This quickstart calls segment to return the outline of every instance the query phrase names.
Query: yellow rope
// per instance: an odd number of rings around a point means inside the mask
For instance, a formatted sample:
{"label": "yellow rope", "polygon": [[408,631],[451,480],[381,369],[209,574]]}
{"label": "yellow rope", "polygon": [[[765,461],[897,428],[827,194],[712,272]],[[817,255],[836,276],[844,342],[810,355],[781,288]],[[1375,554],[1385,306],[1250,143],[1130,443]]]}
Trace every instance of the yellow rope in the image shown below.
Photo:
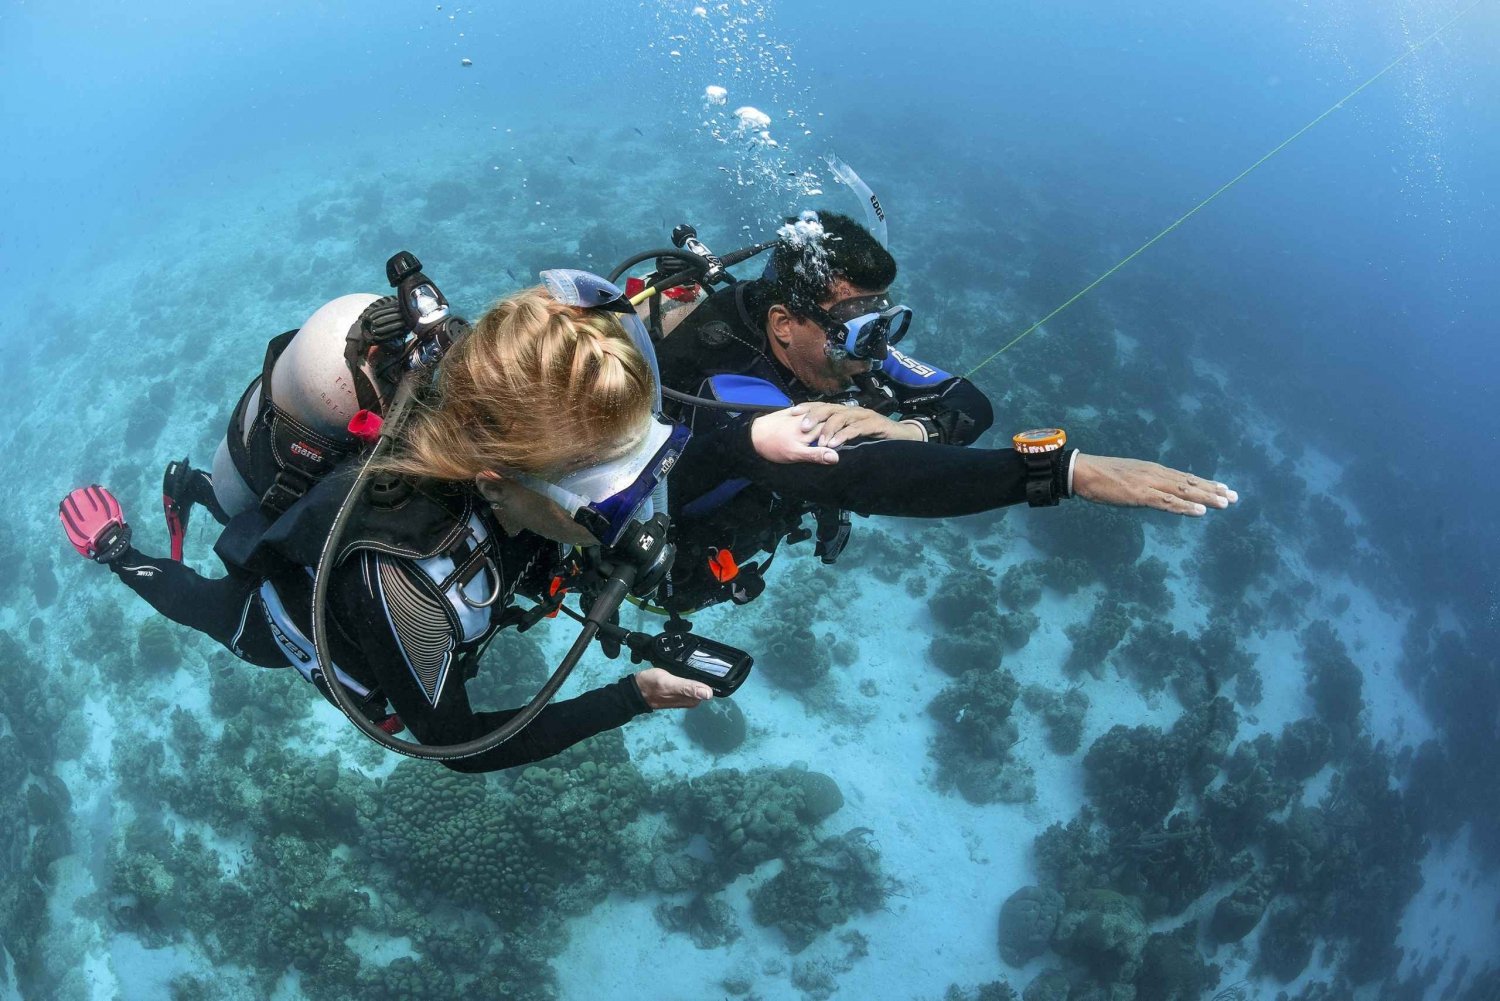
{"label": "yellow rope", "polygon": [[1402,54],[1215,191],[1048,314],[1023,331],[964,374],[968,378],[1080,299],[1130,262],[1176,229],[1236,184],[1389,72],[1424,47],[1486,0],[1476,1]]}

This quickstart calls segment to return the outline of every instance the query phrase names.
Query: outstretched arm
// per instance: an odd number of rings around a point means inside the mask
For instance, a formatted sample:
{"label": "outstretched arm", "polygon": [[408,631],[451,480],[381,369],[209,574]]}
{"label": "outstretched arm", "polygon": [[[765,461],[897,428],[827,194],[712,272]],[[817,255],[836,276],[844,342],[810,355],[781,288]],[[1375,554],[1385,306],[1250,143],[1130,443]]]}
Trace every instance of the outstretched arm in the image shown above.
{"label": "outstretched arm", "polygon": [[[857,437],[852,443],[830,447],[843,433],[828,436],[807,423],[808,404],[756,418],[751,427],[741,423],[704,437],[698,447],[717,458],[705,466],[713,485],[739,476],[793,498],[869,515],[941,517],[975,513],[1025,501],[1026,467],[1021,455],[1010,449],[976,449],[886,438]],[[1222,509],[1238,500],[1237,493],[1224,484],[1142,460],[1079,454],[1069,472],[1069,488],[1073,496],[1110,505],[1156,508],[1185,516],[1202,516],[1209,508]]]}

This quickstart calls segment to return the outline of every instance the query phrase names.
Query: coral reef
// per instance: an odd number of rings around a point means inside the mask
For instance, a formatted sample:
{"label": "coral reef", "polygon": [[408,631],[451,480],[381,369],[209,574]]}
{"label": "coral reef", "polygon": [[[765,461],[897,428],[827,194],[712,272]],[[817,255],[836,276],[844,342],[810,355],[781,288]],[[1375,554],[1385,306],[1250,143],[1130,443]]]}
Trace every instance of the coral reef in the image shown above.
{"label": "coral reef", "polygon": [[1104,982],[1126,982],[1135,978],[1149,933],[1140,910],[1133,900],[1112,890],[1096,889],[1070,895],[1054,936],[1053,945],[1058,954],[1075,961],[1097,979]]}
{"label": "coral reef", "polygon": [[857,828],[800,850],[787,858],[783,870],[751,893],[752,915],[758,924],[779,928],[793,953],[801,952],[820,935],[849,920],[856,913],[880,909],[895,885],[883,872],[872,830]]}
{"label": "coral reef", "polygon": [[1198,576],[1218,600],[1230,604],[1241,601],[1250,587],[1275,574],[1280,564],[1275,540],[1264,520],[1247,521],[1249,511],[1242,511],[1243,516],[1231,522],[1219,518],[1206,527],[1201,551],[1202,555]]}
{"label": "coral reef", "polygon": [[684,833],[704,836],[711,851],[715,885],[723,885],[770,859],[787,856],[792,850],[811,841],[815,827],[842,806],[843,798],[835,783],[826,776],[796,768],[761,768],[746,772],[736,769],[718,769],[668,787],[662,794],[664,811]]}
{"label": "coral reef", "polygon": [[1037,604],[1041,597],[1044,580],[1044,563],[1038,559],[1012,565],[1002,576],[999,589],[1001,600],[1012,609],[1018,611],[1027,611]]}
{"label": "coral reef", "polygon": [[783,602],[754,627],[757,672],[781,688],[801,691],[811,688],[827,677],[833,665],[830,645],[813,633],[814,616],[812,602]]}
{"label": "coral reef", "polygon": [[1008,897],[1002,906],[999,919],[999,947],[1001,958],[1011,966],[1020,967],[1046,951],[1062,915],[1064,899],[1061,893],[1050,888],[1035,886],[1024,886]]}
{"label": "coral reef", "polygon": [[935,784],[941,789],[955,789],[971,803],[1027,802],[1036,796],[1031,768],[1013,757],[1010,752],[1018,739],[1018,730],[1010,716],[1020,688],[1014,676],[1005,670],[986,671],[969,670],[945,687],[928,706],[928,713],[940,725],[931,745],[931,753],[938,766]]}
{"label": "coral reef", "polygon": [[685,904],[676,904],[664,900],[654,908],[653,914],[659,924],[668,931],[687,934],[699,950],[719,948],[739,938],[742,932],[731,908],[721,897],[699,893],[695,895]]}
{"label": "coral reef", "polygon": [[1335,734],[1339,746],[1346,745],[1359,728],[1359,716],[1363,706],[1362,697],[1363,677],[1328,622],[1320,620],[1309,625],[1302,634],[1308,692],[1321,719]]}
{"label": "coral reef", "polygon": [[1058,754],[1071,755],[1077,751],[1081,743],[1085,718],[1089,705],[1089,699],[1080,687],[1071,687],[1061,692],[1055,692],[1036,685],[1030,685],[1022,692],[1022,699],[1027,708],[1040,715],[1048,730],[1049,746]]}
{"label": "coral reef", "polygon": [[1108,598],[1101,598],[1096,603],[1088,619],[1069,626],[1064,631],[1072,646],[1065,668],[1073,677],[1085,671],[1096,678],[1104,677],[1104,660],[1119,644],[1131,626],[1130,616],[1119,603]]}
{"label": "coral reef", "polygon": [[1116,725],[1094,743],[1084,757],[1086,788],[1102,819],[1112,827],[1127,831],[1153,830],[1162,822],[1177,800],[1179,784],[1183,777],[1183,765],[1176,742],[1156,728],[1145,726],[1130,727]]}
{"label": "coral reef", "polygon": [[1076,558],[1088,563],[1098,577],[1111,578],[1128,570],[1141,556],[1144,546],[1144,532],[1141,518],[1136,514],[1119,508],[1097,504],[1066,504],[1027,521],[1028,536],[1039,549],[1051,556]]}
{"label": "coral reef", "polygon": [[1221,969],[1204,961],[1197,948],[1196,923],[1190,922],[1168,933],[1155,933],[1150,936],[1141,955],[1140,965],[1134,983],[1137,997],[1173,1001],[1200,1001],[1219,983]]}

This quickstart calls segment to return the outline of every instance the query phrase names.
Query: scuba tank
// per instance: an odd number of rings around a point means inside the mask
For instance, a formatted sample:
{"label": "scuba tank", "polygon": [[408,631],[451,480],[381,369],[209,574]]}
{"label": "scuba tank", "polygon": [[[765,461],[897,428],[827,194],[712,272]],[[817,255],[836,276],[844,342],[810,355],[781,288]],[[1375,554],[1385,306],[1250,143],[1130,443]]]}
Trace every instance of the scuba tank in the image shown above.
{"label": "scuba tank", "polygon": [[[250,384],[232,414],[228,429],[215,452],[212,471],[215,496],[230,518],[258,505],[280,471],[288,465],[311,474],[321,465],[329,468],[354,451],[358,443],[349,435],[348,424],[360,407],[345,355],[346,340],[357,331],[364,313],[382,299],[370,293],[344,295],[320,306],[300,328],[271,341],[262,374]],[[252,440],[265,432],[270,450],[257,450]],[[368,361],[361,362],[364,377],[374,380]],[[274,455],[274,469],[265,462]],[[269,382],[270,394],[263,392]]]}

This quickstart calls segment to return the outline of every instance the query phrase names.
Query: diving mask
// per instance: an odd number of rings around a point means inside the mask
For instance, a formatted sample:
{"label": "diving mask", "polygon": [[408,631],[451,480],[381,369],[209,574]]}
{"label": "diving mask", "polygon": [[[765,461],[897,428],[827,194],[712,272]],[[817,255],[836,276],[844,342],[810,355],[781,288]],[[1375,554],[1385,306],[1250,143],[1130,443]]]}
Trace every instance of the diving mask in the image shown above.
{"label": "diving mask", "polygon": [[889,346],[896,344],[905,336],[912,320],[912,309],[902,304],[891,305],[887,295],[881,293],[844,299],[827,309],[815,306],[802,310],[823,327],[831,345],[842,350],[852,358],[882,361],[886,358]]}
{"label": "diving mask", "polygon": [[618,543],[632,523],[649,519],[653,513],[652,496],[664,482],[683,451],[691,434],[687,426],[670,422],[658,413],[637,443],[627,453],[610,461],[567,474],[552,481],[526,473],[506,471],[505,476],[556,503],[607,548]]}

